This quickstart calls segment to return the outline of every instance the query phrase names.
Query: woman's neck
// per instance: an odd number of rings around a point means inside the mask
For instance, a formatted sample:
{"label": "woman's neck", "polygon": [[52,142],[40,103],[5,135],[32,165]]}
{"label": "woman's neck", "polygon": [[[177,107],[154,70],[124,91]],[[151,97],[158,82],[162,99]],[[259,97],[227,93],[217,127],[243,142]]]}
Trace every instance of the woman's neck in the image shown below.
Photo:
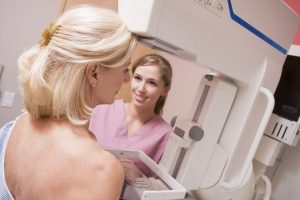
{"label": "woman's neck", "polygon": [[139,108],[135,106],[134,105],[132,102],[126,104],[126,115],[132,119],[130,120],[136,120],[143,124],[149,121],[157,115],[154,113],[154,109],[148,108]]}

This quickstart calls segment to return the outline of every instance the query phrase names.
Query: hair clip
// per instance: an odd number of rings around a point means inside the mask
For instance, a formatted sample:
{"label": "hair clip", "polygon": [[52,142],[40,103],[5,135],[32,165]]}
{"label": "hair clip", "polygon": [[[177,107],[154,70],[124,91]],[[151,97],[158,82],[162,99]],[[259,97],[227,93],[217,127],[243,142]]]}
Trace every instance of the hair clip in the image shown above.
{"label": "hair clip", "polygon": [[54,25],[53,21],[52,23],[50,23],[49,27],[46,28],[42,34],[41,39],[39,41],[40,47],[42,47],[47,46],[51,39],[55,31],[54,28],[55,23]]}

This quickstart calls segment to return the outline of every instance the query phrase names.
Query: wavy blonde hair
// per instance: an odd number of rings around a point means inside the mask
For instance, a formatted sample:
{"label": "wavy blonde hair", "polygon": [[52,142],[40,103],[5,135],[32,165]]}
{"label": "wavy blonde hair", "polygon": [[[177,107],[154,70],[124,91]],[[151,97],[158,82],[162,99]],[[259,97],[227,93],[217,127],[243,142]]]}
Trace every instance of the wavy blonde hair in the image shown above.
{"label": "wavy blonde hair", "polygon": [[19,58],[19,77],[21,84],[21,91],[23,95],[26,108],[31,115],[38,119],[44,118],[67,119],[73,123],[78,125],[82,125],[87,123],[90,117],[91,109],[87,102],[85,93],[86,83],[85,69],[88,63],[97,63],[106,68],[113,68],[121,66],[130,58],[132,50],[135,45],[135,38],[133,34],[128,31],[125,25],[114,11],[104,9],[87,5],[83,5],[69,10],[59,17],[45,36],[44,34],[41,42],[25,52]]}

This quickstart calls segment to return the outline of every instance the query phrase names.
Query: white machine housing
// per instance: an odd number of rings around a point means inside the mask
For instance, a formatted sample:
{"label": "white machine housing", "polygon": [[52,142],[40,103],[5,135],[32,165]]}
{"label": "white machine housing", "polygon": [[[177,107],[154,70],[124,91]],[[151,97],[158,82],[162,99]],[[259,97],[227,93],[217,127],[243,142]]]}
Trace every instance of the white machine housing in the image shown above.
{"label": "white machine housing", "polygon": [[[219,137],[213,141],[219,150],[225,152],[226,162],[215,178],[216,182],[212,185],[205,181],[205,176],[189,176],[190,182],[182,176],[176,180],[189,190],[197,190],[193,196],[198,199],[227,199],[236,200],[253,198],[253,185],[259,175],[254,171],[252,162],[274,107],[274,99],[273,94],[280,78],[283,63],[286,57],[286,53],[290,46],[299,25],[299,19],[282,1],[262,0],[137,0],[119,0],[119,14],[126,23],[129,29],[139,35],[140,40],[153,48],[170,53],[204,69],[205,73],[193,74],[189,77],[177,75],[182,71],[190,70],[189,66],[177,66],[173,62],[174,78],[172,84],[172,89],[168,97],[164,111],[164,117],[169,120],[174,116],[178,116],[189,124],[193,119],[196,111],[195,102],[199,102],[199,94],[197,89],[186,95],[187,89],[181,87],[182,82],[201,82],[208,71],[217,74],[217,77],[225,77],[236,89],[234,100],[228,111],[224,121],[224,126],[215,134]],[[204,169],[212,160],[219,160],[211,153],[211,160],[198,157],[197,148],[192,148],[197,152],[190,151],[178,172],[178,176],[198,167]],[[176,156],[164,156],[161,167],[170,166]],[[180,142],[175,142],[174,145],[168,145],[167,152],[177,149]],[[211,172],[207,166],[205,171],[201,175]],[[184,125],[181,120],[180,124],[188,129],[189,125]],[[190,160],[195,160],[192,165],[188,164]],[[223,109],[219,108],[221,113],[225,113]],[[213,124],[212,120],[206,124]]]}
{"label": "white machine housing", "polygon": [[[290,54],[291,50],[290,48],[289,53],[284,63],[282,74],[274,95],[275,97],[275,104],[274,109],[268,124],[261,142],[262,144],[257,151],[255,158],[265,165],[268,166],[273,166],[278,158],[282,148],[284,145],[297,146],[300,136],[299,128],[300,126],[300,96],[298,95],[300,78],[299,62],[300,60],[298,56],[294,56]],[[273,155],[271,157],[266,155]]]}
{"label": "white machine housing", "polygon": [[196,93],[201,95],[198,102],[195,102],[195,113],[192,120],[188,120],[177,117],[174,120],[172,124],[173,128],[173,133],[170,138],[163,157],[160,163],[160,166],[165,169],[182,184],[188,189],[208,188],[217,183],[226,165],[227,159],[227,155],[225,151],[218,143],[221,134],[236,95],[236,87],[232,83],[214,75],[208,73],[199,84],[199,91]]}

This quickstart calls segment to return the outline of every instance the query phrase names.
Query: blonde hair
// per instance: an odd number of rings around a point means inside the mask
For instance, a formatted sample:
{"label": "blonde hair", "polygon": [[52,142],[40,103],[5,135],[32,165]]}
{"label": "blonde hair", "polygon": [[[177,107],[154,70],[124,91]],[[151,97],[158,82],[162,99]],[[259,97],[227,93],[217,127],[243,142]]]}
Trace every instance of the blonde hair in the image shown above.
{"label": "blonde hair", "polygon": [[88,63],[97,63],[106,68],[113,68],[121,66],[130,58],[132,50],[135,45],[135,38],[133,34],[128,31],[125,25],[114,11],[104,9],[86,5],[83,5],[69,10],[57,19],[56,23],[52,24],[51,30],[46,31],[50,34],[43,34],[43,38],[44,42],[41,42],[22,54],[19,58],[19,78],[22,86],[21,91],[23,94],[25,106],[29,113],[38,119],[44,118],[67,119],[76,124],[81,125],[86,124],[90,116],[91,110],[85,95],[86,83],[85,69]]}
{"label": "blonde hair", "polygon": [[[149,54],[141,57],[134,62],[132,66],[132,75],[138,67],[143,66],[151,66],[153,65],[159,67],[161,75],[161,77],[165,87],[169,90],[171,86],[172,78],[172,68],[170,63],[165,58],[160,55],[156,54]],[[154,113],[157,115],[162,114],[165,103],[167,96],[160,96],[156,103],[154,110]]]}

